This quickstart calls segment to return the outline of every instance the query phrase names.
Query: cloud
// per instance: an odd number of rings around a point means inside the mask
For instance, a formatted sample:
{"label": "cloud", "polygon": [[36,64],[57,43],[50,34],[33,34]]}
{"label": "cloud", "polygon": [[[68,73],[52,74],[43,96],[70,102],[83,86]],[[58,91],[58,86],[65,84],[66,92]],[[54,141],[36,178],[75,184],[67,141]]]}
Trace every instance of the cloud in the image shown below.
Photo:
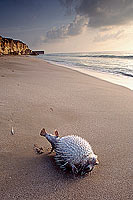
{"label": "cloud", "polygon": [[[57,27],[53,27],[52,29],[47,32],[45,37],[43,40],[46,44],[46,42],[50,42],[56,40],[63,39],[67,38],[71,36],[75,36],[79,34],[83,31],[85,27],[91,28],[95,28],[99,29],[99,32],[107,32],[108,30],[112,30],[114,26],[118,26],[120,25],[127,24],[132,21],[133,21],[133,0],[58,0],[62,6],[66,8],[67,12],[67,14],[70,14],[75,12],[76,16],[74,20],[70,23],[67,25],[62,26],[58,28]],[[118,38],[122,33],[123,32],[119,32],[117,33],[107,33],[103,35],[99,34],[99,39],[95,38],[94,41],[104,41],[113,38],[113,37]]]}
{"label": "cloud", "polygon": [[96,42],[103,42],[109,40],[119,39],[123,36],[124,30],[118,30],[120,31],[111,32],[111,34],[109,30],[109,33],[103,33],[105,32],[99,33],[95,36],[95,37],[93,41]]}
{"label": "cloud", "polygon": [[68,3],[70,0],[62,0],[68,9],[68,5],[72,7],[73,4],[75,10],[78,15],[88,17],[89,21],[89,22],[88,26],[97,28],[98,27],[116,25],[125,24],[133,20],[133,0],[71,0],[71,3],[71,4]]}
{"label": "cloud", "polygon": [[59,0],[60,4],[65,8],[66,8],[68,16],[69,15],[72,13],[73,7],[73,0]]}
{"label": "cloud", "polygon": [[74,36],[80,34],[83,30],[86,25],[88,20],[86,20],[86,17],[77,15],[73,21],[73,22],[70,23],[66,25],[64,25],[58,28],[57,27],[53,27],[52,29],[47,32],[45,38],[43,40],[45,43],[50,42],[54,40],[57,40],[67,38],[71,36]]}

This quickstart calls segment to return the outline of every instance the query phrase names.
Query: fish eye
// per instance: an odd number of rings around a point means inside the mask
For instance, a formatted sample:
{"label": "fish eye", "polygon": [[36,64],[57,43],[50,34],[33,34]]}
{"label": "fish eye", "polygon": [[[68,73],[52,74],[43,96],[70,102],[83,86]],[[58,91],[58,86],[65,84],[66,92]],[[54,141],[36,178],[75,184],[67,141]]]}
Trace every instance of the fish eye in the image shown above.
{"label": "fish eye", "polygon": [[88,165],[85,167],[85,171],[88,172],[92,171],[93,167],[92,165]]}

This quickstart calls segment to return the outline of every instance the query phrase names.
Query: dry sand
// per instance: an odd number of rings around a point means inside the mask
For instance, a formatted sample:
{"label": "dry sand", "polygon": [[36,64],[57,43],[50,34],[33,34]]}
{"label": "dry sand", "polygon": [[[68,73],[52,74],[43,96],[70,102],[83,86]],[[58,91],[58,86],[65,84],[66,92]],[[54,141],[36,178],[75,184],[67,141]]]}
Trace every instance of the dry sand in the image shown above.
{"label": "dry sand", "polygon": [[[22,199],[29,200],[44,200],[83,199],[81,200],[111,199],[124,200],[131,199],[132,191],[131,172],[133,164],[132,147],[133,121],[133,92],[125,88],[68,69],[52,65],[36,58],[13,56],[4,56],[0,58],[0,200]],[[98,155],[100,163],[92,172],[91,174],[83,178],[77,178],[73,179],[71,175],[63,173],[54,163],[53,155],[47,156],[47,149],[50,145],[45,138],[39,136],[40,129],[45,127],[48,132],[53,132],[56,127],[61,136],[71,134],[75,134],[83,137],[92,145],[94,152]],[[35,143],[41,146],[43,145],[46,153],[38,156],[33,150],[33,146]],[[13,125],[15,134],[11,135],[10,130]]]}

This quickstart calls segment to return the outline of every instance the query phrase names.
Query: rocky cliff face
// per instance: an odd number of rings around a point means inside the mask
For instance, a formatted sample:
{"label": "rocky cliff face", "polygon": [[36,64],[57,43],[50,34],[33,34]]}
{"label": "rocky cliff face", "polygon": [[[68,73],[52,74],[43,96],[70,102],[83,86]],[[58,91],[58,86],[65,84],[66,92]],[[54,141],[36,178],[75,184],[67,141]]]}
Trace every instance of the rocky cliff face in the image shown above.
{"label": "rocky cliff face", "polygon": [[3,38],[1,35],[0,38],[0,55],[9,55],[7,54],[12,55],[27,55],[34,54],[31,52],[33,51],[29,49],[27,45],[22,42],[18,40],[14,40],[10,38]]}

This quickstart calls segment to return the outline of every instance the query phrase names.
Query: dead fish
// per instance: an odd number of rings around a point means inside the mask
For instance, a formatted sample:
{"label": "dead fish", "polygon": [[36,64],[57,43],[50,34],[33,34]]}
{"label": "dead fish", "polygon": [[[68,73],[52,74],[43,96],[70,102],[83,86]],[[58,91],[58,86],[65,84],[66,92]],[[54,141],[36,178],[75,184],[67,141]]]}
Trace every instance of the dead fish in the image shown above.
{"label": "dead fish", "polygon": [[56,129],[54,135],[47,133],[45,129],[43,128],[40,133],[40,135],[45,137],[51,144],[52,148],[50,153],[54,150],[56,154],[54,157],[56,162],[59,167],[65,171],[67,171],[69,168],[73,175],[84,175],[92,171],[96,164],[97,166],[99,163],[97,159],[97,155],[93,152],[92,148],[88,142],[84,139],[79,136],[73,135],[68,135],[63,137],[59,137],[59,134],[57,130]]}

